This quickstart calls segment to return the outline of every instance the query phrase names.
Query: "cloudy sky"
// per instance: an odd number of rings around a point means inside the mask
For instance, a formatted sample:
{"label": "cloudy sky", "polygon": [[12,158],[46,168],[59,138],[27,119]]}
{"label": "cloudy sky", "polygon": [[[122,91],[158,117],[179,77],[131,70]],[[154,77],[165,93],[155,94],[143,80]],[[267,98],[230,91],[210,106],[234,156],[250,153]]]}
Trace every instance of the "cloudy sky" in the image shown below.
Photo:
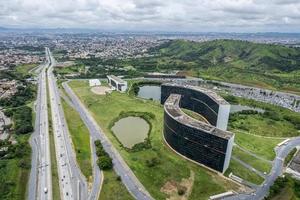
{"label": "cloudy sky", "polygon": [[206,32],[210,31],[225,32],[267,32],[271,31],[286,32],[300,32],[300,0],[0,0],[0,26],[5,27],[36,28],[87,28],[107,30],[166,31],[189,31]]}

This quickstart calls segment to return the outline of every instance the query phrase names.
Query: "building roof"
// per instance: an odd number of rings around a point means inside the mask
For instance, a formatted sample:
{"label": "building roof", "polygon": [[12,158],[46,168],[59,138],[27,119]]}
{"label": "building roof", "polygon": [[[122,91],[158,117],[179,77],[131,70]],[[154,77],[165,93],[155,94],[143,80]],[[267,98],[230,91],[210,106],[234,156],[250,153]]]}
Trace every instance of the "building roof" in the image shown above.
{"label": "building roof", "polygon": [[127,82],[118,77],[114,75],[108,75],[107,77],[114,80],[116,82],[121,83],[119,84],[124,84]]}
{"label": "building roof", "polygon": [[177,94],[171,94],[166,101],[164,105],[164,108],[167,113],[173,118],[179,122],[188,126],[190,126],[194,128],[202,130],[208,133],[224,139],[229,139],[233,137],[233,133],[226,131],[224,131],[202,121],[199,121],[189,116],[182,111],[179,105],[181,97],[181,95]]}
{"label": "building roof", "polygon": [[205,88],[204,88],[197,86],[187,85],[183,85],[175,83],[166,83],[162,85],[171,86],[185,88],[187,88],[193,90],[198,91],[207,95],[213,100],[220,105],[229,105],[229,103],[223,98],[214,92]]}

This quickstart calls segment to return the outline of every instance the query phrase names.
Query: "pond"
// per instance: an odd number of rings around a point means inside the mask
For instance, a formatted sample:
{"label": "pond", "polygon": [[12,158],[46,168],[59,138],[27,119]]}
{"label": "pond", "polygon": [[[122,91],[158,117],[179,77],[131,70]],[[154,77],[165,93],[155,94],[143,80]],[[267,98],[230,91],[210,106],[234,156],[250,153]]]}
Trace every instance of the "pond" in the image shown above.
{"label": "pond", "polygon": [[125,117],[116,122],[112,128],[112,130],[115,135],[118,139],[123,145],[124,147],[131,148],[136,144],[143,142],[148,136],[148,134],[150,127],[147,121],[140,117]]}
{"label": "pond", "polygon": [[161,87],[157,85],[145,85],[140,87],[139,86],[139,91],[137,96],[145,99],[151,99],[155,100],[160,101],[161,95]]}
{"label": "pond", "polygon": [[231,105],[230,109],[230,113],[234,113],[245,110],[251,110],[256,111],[260,113],[263,113],[264,111],[263,109],[259,108],[252,107],[243,105]]}

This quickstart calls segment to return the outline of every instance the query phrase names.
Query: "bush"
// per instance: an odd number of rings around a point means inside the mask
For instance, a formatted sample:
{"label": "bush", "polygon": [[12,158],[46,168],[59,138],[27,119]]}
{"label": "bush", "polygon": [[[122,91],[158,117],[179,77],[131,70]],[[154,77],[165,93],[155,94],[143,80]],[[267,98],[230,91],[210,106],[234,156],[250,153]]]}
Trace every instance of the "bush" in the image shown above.
{"label": "bush", "polygon": [[160,165],[160,160],[157,158],[156,157],[146,160],[146,166],[149,167],[153,167],[158,165],[159,163]]}
{"label": "bush", "polygon": [[238,104],[239,102],[237,97],[231,95],[227,95],[223,97],[225,98],[224,99],[230,103],[233,104]]}
{"label": "bush", "polygon": [[116,179],[117,181],[121,181],[121,177],[119,176],[117,176]]}
{"label": "bush", "polygon": [[101,141],[99,140],[95,140],[97,141],[94,141],[95,146],[98,147],[102,147]]}
{"label": "bush", "polygon": [[98,157],[103,156],[108,156],[108,155],[103,148],[97,148],[96,153],[96,154]]}
{"label": "bush", "polygon": [[18,166],[21,168],[28,169],[30,169],[31,165],[29,161],[24,159],[21,159],[19,162]]}
{"label": "bush", "polygon": [[98,165],[100,169],[104,170],[108,170],[112,169],[113,165],[112,160],[109,156],[100,156],[97,162]]}
{"label": "bush", "polygon": [[281,119],[280,115],[276,112],[272,111],[265,111],[263,114],[264,117],[269,118],[275,121],[280,121]]}
{"label": "bush", "polygon": [[178,195],[183,196],[186,192],[187,188],[183,186],[179,185],[178,188]]}

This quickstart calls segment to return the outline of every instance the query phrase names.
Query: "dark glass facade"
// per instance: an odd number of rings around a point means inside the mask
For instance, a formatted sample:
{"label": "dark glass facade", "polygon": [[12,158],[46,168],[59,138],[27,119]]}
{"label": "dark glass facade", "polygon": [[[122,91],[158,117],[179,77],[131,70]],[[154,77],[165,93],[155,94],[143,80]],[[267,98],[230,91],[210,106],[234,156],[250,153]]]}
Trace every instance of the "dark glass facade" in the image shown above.
{"label": "dark glass facade", "polygon": [[226,155],[228,140],[221,138],[192,127],[187,126],[178,122],[171,116],[165,111],[164,118],[164,136],[167,143],[175,150],[179,153],[188,158],[205,165],[211,168],[220,172],[223,172]]}
{"label": "dark glass facade", "polygon": [[219,104],[217,103],[208,96],[198,91],[196,91],[190,88],[186,88],[174,86],[166,85],[162,85],[161,88],[161,105],[162,103],[163,105],[170,95],[171,94],[178,94],[182,95],[182,97],[180,103],[180,107],[191,110],[198,113],[206,118],[209,122],[211,124],[215,126],[217,125],[218,116]]}
{"label": "dark glass facade", "polygon": [[[234,137],[232,133],[215,128],[217,122],[218,116],[219,105],[206,94],[196,90],[189,88],[166,85],[162,85],[161,90],[161,103],[164,104],[164,137],[166,141],[170,146],[172,148],[180,154],[190,159],[222,173],[227,169],[230,161]],[[212,128],[210,129],[203,129],[201,125],[197,125],[197,123],[184,121],[180,117],[185,114],[177,111],[177,107],[180,110],[179,106],[196,112],[202,115],[212,124],[207,126]],[[179,94],[178,99],[177,104],[172,107],[173,104],[171,99],[167,99],[174,94]]]}

